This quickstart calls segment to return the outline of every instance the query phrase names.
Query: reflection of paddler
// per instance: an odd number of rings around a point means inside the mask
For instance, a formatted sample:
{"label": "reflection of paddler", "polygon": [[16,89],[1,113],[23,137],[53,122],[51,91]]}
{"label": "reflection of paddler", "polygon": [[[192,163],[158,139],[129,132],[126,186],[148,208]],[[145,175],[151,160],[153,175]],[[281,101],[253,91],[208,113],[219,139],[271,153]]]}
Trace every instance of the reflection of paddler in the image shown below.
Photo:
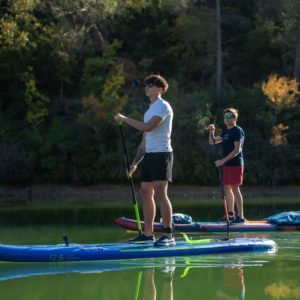
{"label": "reflection of paddler", "polygon": [[217,299],[229,300],[234,299],[241,299],[241,300],[245,299],[245,292],[244,275],[243,268],[239,267],[226,267],[228,268],[224,268],[223,287],[223,289],[218,291],[217,294]]}
{"label": "reflection of paddler", "polygon": [[142,272],[142,286],[141,299],[148,300],[155,300],[156,298],[156,289],[155,285],[154,276],[155,271],[154,268],[152,269],[147,269],[143,271]]}
{"label": "reflection of paddler", "polygon": [[236,290],[240,291],[245,288],[244,283],[244,273],[242,268],[225,268],[224,271],[224,281],[225,287],[230,289],[232,290]]}
{"label": "reflection of paddler", "polygon": [[[164,299],[165,300],[173,300],[173,275],[174,269],[168,267],[160,271],[162,272],[158,272],[154,269],[147,269],[142,271],[141,290],[140,294],[140,298],[135,298],[135,300],[139,299],[148,300]],[[155,273],[156,272],[156,276]]]}

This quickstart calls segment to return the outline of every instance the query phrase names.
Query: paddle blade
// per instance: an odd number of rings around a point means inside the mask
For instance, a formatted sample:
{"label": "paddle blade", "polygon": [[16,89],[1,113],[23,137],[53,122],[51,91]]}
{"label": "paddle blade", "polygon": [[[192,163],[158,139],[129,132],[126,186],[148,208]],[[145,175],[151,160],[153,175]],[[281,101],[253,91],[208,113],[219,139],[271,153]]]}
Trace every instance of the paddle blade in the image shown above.
{"label": "paddle blade", "polygon": [[186,233],[182,232],[181,233],[183,236],[185,240],[188,244],[202,244],[209,243],[213,241],[212,239],[206,239],[194,240],[190,240]]}

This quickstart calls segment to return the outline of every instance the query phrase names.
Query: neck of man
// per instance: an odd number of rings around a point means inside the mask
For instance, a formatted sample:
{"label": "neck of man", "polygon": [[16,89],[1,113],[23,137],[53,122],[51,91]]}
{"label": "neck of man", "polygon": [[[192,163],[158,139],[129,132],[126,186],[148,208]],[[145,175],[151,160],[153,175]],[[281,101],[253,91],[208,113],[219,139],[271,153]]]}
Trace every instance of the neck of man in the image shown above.
{"label": "neck of man", "polygon": [[157,101],[161,96],[161,94],[157,94],[157,95],[150,96],[149,98],[151,102],[152,105],[155,101]]}
{"label": "neck of man", "polygon": [[234,127],[235,125],[236,127],[236,123],[235,122],[233,123],[225,125],[227,126],[227,129],[230,129]]}

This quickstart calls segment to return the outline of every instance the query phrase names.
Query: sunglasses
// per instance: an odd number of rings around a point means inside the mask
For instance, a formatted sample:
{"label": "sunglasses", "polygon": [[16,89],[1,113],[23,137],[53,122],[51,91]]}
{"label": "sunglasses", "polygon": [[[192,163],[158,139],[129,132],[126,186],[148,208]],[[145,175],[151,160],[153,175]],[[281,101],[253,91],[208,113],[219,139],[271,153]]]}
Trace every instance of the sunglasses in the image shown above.
{"label": "sunglasses", "polygon": [[234,117],[231,115],[224,115],[224,119],[230,119]]}
{"label": "sunglasses", "polygon": [[146,83],[145,86],[146,88],[150,88],[156,85],[152,82],[153,83]]}

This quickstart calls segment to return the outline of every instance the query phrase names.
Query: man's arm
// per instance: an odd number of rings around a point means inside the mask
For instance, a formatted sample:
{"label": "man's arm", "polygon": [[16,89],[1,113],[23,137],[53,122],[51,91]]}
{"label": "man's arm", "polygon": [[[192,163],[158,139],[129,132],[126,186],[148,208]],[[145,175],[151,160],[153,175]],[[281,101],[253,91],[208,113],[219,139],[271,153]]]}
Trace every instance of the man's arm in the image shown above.
{"label": "man's arm", "polygon": [[216,136],[215,138],[215,128],[214,124],[210,124],[208,127],[209,132],[209,136],[208,141],[210,145],[212,145],[222,142],[222,137],[220,136]]}
{"label": "man's arm", "polygon": [[153,116],[149,122],[144,122],[132,119],[128,117],[121,114],[118,114],[114,116],[115,120],[127,123],[129,125],[134,128],[143,132],[147,132],[151,131],[155,128],[161,123],[163,119],[161,117],[157,116]]}
{"label": "man's arm", "polygon": [[127,176],[129,177],[133,176],[132,175],[136,170],[138,166],[138,165],[142,160],[144,156],[145,152],[145,134],[143,134],[143,138],[137,150],[137,152],[130,166],[130,168],[131,169],[127,170]]}
{"label": "man's arm", "polygon": [[217,167],[224,165],[226,162],[232,159],[238,155],[241,151],[241,141],[235,141],[234,143],[234,147],[233,151],[229,153],[226,157],[220,160],[217,160],[215,163]]}
{"label": "man's arm", "polygon": [[136,154],[132,162],[132,165],[136,165],[137,166],[142,160],[144,156],[145,152],[145,135],[144,133],[143,138],[139,146]]}

